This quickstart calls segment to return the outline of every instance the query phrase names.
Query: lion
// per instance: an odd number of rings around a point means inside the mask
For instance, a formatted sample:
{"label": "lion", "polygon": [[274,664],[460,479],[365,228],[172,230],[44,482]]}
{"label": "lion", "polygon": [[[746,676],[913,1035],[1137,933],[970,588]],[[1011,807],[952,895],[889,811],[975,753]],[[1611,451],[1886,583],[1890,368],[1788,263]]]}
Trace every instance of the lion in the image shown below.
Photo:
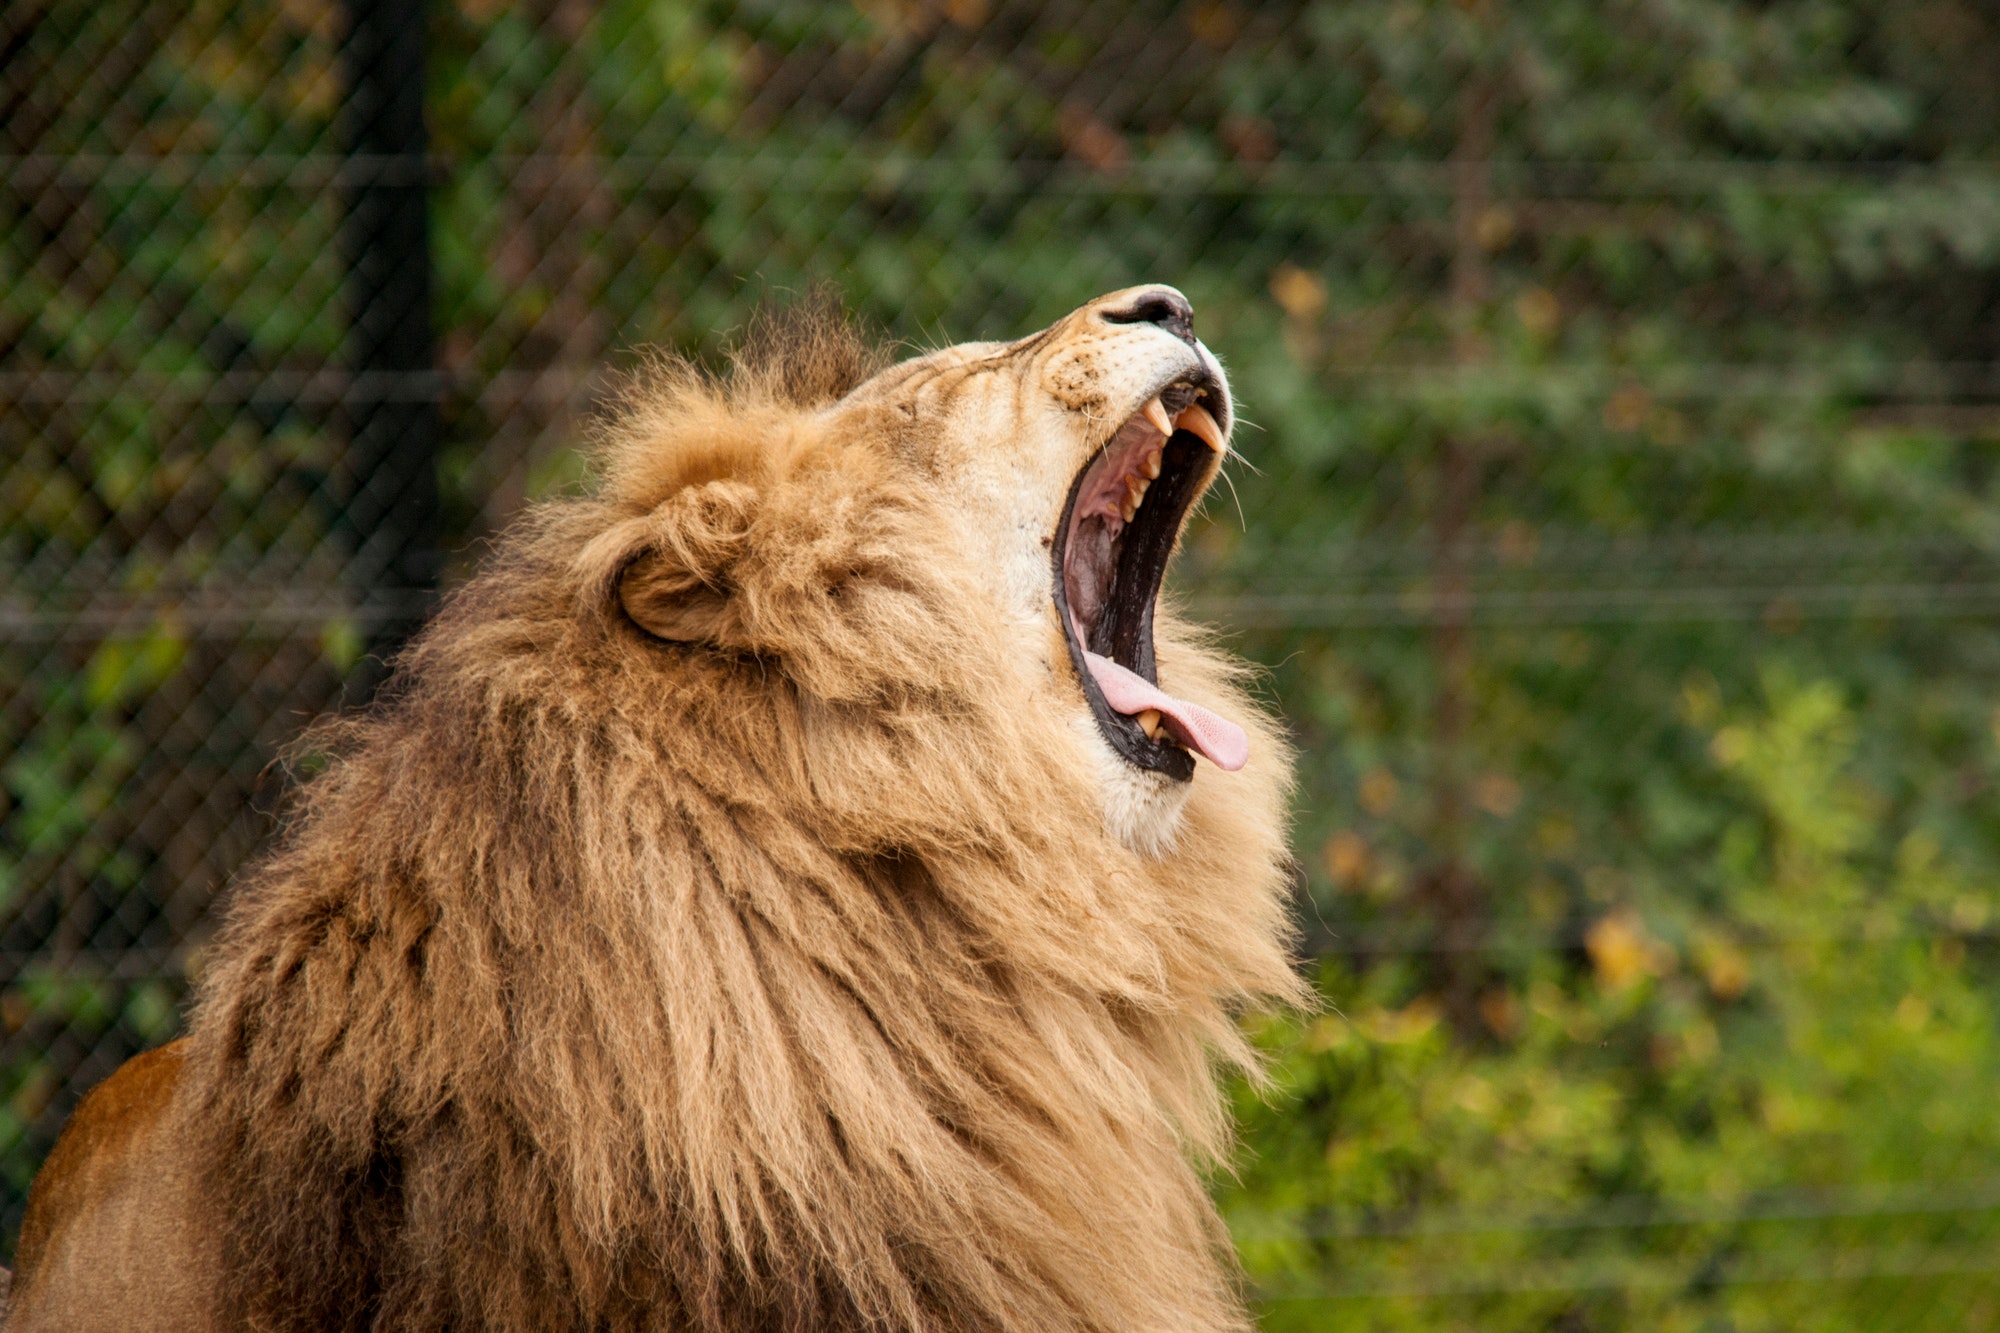
{"label": "lion", "polygon": [[1203,1180],[1229,1146],[1219,1073],[1256,1067],[1239,1015],[1304,996],[1289,955],[1288,750],[1242,666],[1158,598],[1187,516],[1221,469],[1235,417],[1228,383],[1177,290],[1150,285],[1101,297],[1021,342],[959,344],[889,366],[836,316],[808,316],[750,338],[725,373],[662,357],[638,374],[599,433],[595,488],[531,510],[405,651],[369,709],[310,734],[312,768],[274,850],[240,882],[202,974],[184,1038],[125,1065],[82,1103],[35,1183],[18,1250],[10,1330],[132,1329],[1194,1331],[1248,1328],[1238,1272]]}

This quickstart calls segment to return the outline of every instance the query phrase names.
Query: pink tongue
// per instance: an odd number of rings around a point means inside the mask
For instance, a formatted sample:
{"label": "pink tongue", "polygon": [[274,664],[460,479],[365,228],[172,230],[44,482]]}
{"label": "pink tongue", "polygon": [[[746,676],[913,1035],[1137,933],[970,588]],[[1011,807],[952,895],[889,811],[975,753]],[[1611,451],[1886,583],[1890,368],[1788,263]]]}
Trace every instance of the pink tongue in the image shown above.
{"label": "pink tongue", "polygon": [[1130,716],[1151,708],[1160,711],[1175,737],[1227,772],[1241,769],[1248,760],[1248,736],[1238,725],[1201,706],[1175,698],[1128,669],[1100,655],[1086,651],[1083,659],[1112,710]]}

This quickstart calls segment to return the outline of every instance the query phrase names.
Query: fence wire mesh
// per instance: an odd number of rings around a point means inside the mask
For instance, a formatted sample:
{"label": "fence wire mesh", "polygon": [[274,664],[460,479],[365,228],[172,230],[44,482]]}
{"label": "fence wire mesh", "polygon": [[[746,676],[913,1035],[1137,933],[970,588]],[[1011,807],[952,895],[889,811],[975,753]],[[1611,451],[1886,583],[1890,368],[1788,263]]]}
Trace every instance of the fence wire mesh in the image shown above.
{"label": "fence wire mesh", "polygon": [[2000,82],[2000,11],[1980,0],[1456,0],[856,0],[470,0],[400,8],[370,0],[14,0],[0,15],[0,1048],[0,1210],[11,1233],[33,1172],[77,1098],[127,1056],[172,1035],[226,882],[268,835],[285,784],[278,754],[311,716],[364,699],[397,642],[524,503],[580,482],[579,436],[613,369],[650,344],[711,356],[760,302],[830,281],[871,325],[913,346],[1026,333],[1101,291],[1152,279],[1181,285],[1247,409],[1243,467],[1189,534],[1180,592],[1260,662],[1301,746],[1300,910],[1328,1011],[1252,1025],[1273,1056],[1278,1092],[1242,1098],[1247,1153],[1217,1188],[1271,1328],[1967,1329],[2000,1327],[2000,710]]}

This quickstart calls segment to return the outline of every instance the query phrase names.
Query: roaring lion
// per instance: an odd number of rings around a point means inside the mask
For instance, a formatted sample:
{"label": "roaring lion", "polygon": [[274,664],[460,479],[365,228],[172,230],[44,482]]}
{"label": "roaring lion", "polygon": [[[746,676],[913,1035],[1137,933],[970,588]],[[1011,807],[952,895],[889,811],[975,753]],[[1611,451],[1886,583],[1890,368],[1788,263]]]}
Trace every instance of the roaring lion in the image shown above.
{"label": "roaring lion", "polygon": [[1234,417],[1228,385],[1179,292],[1157,285],[1103,296],[1022,342],[960,345],[886,367],[829,316],[753,339],[724,376],[665,359],[640,376],[603,434],[596,493],[545,505],[520,523],[402,656],[383,698],[310,742],[320,761],[276,850],[242,881],[201,981],[186,1038],[130,1062],[85,1100],[36,1181],[19,1246],[11,1329],[1193,1331],[1247,1327],[1229,1247],[1199,1174],[1227,1145],[1217,1066],[1251,1066],[1236,1011],[1300,996],[1287,956],[1286,747],[1232,662],[1155,599],[1186,517],[1220,469]]}

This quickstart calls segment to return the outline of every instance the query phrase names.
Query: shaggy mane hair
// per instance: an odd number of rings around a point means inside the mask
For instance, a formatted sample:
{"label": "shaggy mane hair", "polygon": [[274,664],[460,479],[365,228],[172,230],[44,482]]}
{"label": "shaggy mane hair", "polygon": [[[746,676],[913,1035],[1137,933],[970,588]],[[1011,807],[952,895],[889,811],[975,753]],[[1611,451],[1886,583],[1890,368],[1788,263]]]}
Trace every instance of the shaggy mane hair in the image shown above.
{"label": "shaggy mane hair", "polygon": [[[326,764],[305,786],[280,847],[243,882],[200,989],[183,1100],[225,1228],[225,1279],[234,1316],[255,1329],[1202,1330],[1246,1328],[1222,1230],[1198,1174],[1228,1146],[1216,1062],[1253,1067],[1232,1011],[1299,991],[1285,954],[1284,744],[1227,661],[1162,608],[1156,632],[1163,669],[1247,721],[1260,758],[1241,774],[1198,773],[1173,850],[1143,859],[1109,837],[1074,735],[1018,701],[1048,690],[1046,662],[1025,661],[931,496],[883,441],[821,438],[797,428],[803,412],[839,398],[882,362],[835,316],[761,328],[725,375],[662,358],[636,379],[601,442],[597,493],[547,504],[523,520],[405,653],[377,705],[312,737]],[[642,633],[620,609],[620,586],[701,606],[701,642],[669,643]]]}

